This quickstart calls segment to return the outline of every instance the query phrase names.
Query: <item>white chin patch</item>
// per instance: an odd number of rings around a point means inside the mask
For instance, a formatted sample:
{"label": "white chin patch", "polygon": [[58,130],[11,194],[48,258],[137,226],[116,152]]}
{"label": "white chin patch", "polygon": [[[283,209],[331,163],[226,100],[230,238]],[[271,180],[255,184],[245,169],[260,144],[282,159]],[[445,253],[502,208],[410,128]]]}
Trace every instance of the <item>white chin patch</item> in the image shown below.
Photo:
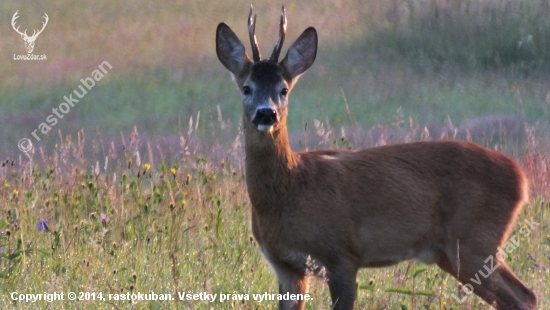
{"label": "white chin patch", "polygon": [[257,127],[258,130],[265,132],[270,132],[273,128],[273,126],[271,125],[265,125],[259,124]]}

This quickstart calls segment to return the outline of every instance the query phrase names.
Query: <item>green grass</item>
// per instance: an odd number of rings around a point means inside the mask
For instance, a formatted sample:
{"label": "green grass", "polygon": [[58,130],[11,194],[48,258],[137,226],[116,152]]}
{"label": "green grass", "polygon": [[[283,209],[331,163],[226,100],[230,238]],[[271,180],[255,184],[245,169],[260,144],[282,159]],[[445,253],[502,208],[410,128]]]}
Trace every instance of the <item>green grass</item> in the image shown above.
{"label": "green grass", "polygon": [[[85,3],[68,0],[56,0],[46,4],[2,2],[0,18],[8,25],[14,12],[19,9],[18,24],[27,29],[39,28],[44,11],[51,20],[36,42],[35,54],[47,54],[48,62],[13,62],[13,54],[24,54],[23,40],[7,27],[0,41],[0,80],[0,123],[0,201],[0,307],[20,309],[36,308],[269,309],[276,308],[276,302],[234,301],[210,305],[204,302],[114,302],[14,303],[9,297],[10,292],[33,293],[78,291],[171,293],[177,299],[177,292],[277,293],[276,279],[250,237],[249,204],[244,184],[240,97],[228,73],[214,56],[214,29],[221,20],[229,24],[246,44],[246,16],[250,2],[237,0],[221,2],[189,0],[154,3],[140,0],[130,3],[101,0]],[[457,126],[475,118],[501,114],[525,119],[539,130],[515,153],[532,182],[532,198],[519,220],[533,217],[542,225],[521,244],[509,262],[515,273],[538,293],[541,309],[548,308],[548,259],[550,243],[548,233],[548,127],[550,120],[549,58],[550,32],[548,1],[526,0],[512,2],[478,1],[365,1],[285,2],[289,23],[287,45],[308,26],[316,26],[321,39],[316,63],[301,79],[291,95],[289,126],[294,137],[305,138],[300,148],[343,147],[339,127],[345,127],[350,144],[369,147],[386,141],[352,140],[354,127],[366,130],[380,124],[397,133],[390,143],[422,139],[423,125],[441,126],[450,119]],[[409,262],[390,268],[361,270],[359,278],[358,309],[489,309],[476,297],[459,306],[452,296],[458,283],[435,267]],[[33,138],[30,133],[105,59],[114,68],[40,140],[33,140],[34,152],[30,158],[16,149],[20,138]],[[275,41],[280,4],[253,3],[258,16],[257,38],[265,55]],[[314,300],[308,303],[308,309],[329,309],[328,287],[317,280],[311,290]],[[39,220],[47,221],[48,231],[38,231]],[[326,129],[323,135],[314,134],[316,124]],[[302,133],[305,123],[310,131]],[[144,173],[146,163],[152,167]]]}

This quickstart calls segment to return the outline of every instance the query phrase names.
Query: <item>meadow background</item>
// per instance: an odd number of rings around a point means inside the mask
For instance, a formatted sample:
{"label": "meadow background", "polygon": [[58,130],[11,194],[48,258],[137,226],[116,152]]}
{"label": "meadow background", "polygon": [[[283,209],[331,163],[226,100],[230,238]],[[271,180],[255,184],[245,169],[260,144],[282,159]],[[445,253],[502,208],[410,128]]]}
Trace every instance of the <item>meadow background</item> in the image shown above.
{"label": "meadow background", "polygon": [[[214,43],[216,24],[226,21],[247,46],[246,21],[250,1],[88,1],[7,1],[0,2],[0,135],[0,307],[18,309],[265,309],[276,308],[276,302],[235,301],[212,304],[185,301],[128,303],[88,301],[27,304],[10,300],[9,292],[31,293],[81,291],[163,293],[191,292],[232,293],[277,293],[276,280],[251,237],[248,200],[244,181],[240,97],[226,69],[216,59]],[[540,310],[549,308],[550,234],[548,230],[550,81],[550,0],[392,0],[286,1],[288,23],[287,46],[308,26],[316,27],[320,36],[317,60],[294,89],[290,101],[289,125],[294,149],[340,148],[349,149],[418,140],[445,138],[470,139],[489,147],[503,150],[521,162],[532,184],[531,201],[520,215],[520,221],[533,218],[541,224],[520,245],[509,260],[512,270],[538,294]],[[490,309],[477,298],[469,298],[462,306],[451,296],[459,287],[455,279],[431,266],[410,261],[391,268],[362,270],[358,279],[358,309]],[[114,67],[46,134],[37,142],[30,134],[104,60]],[[281,2],[252,3],[258,15],[257,34],[261,50],[267,55],[276,41]],[[45,11],[50,21],[37,40],[33,54],[47,54],[47,61],[14,61],[13,54],[25,54],[24,42],[9,24],[18,9],[20,29],[40,29]],[[321,281],[313,281],[311,309],[329,309],[329,291]],[[25,154],[16,147],[20,138],[32,139],[33,149]]]}

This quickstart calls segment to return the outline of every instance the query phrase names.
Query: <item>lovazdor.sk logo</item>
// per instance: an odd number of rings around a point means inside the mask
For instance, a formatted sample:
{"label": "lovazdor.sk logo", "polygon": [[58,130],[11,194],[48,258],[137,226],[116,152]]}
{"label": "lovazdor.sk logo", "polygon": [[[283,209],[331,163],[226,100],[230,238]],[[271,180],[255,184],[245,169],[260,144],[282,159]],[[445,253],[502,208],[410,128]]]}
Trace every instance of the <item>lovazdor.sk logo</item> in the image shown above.
{"label": "lovazdor.sk logo", "polygon": [[33,50],[34,50],[35,42],[37,38],[42,32],[46,26],[49,20],[48,16],[45,12],[43,18],[46,20],[42,22],[42,29],[38,30],[33,30],[33,34],[31,36],[27,35],[27,28],[22,33],[19,29],[20,25],[16,27],[16,19],[19,19],[18,11],[16,11],[12,18],[11,24],[13,28],[21,37],[25,43],[25,48],[28,54],[23,54],[19,55],[14,53],[14,60],[47,60],[46,54],[38,55],[32,54]]}

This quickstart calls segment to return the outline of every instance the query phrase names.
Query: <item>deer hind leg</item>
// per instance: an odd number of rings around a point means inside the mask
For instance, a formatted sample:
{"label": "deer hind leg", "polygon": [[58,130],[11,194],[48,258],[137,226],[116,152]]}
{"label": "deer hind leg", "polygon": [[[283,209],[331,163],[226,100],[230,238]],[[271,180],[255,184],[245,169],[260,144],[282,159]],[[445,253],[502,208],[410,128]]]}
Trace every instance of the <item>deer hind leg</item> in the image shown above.
{"label": "deer hind leg", "polygon": [[537,310],[537,298],[534,292],[525,286],[515,275],[504,262],[501,262],[497,272],[499,278],[508,288],[513,294],[516,307],[511,309],[516,309]]}
{"label": "deer hind leg", "polygon": [[[459,280],[464,286],[471,285],[468,289],[473,288],[473,292],[491,305],[496,305],[497,310],[537,310],[537,306],[536,295],[529,289],[513,274],[505,263],[495,259],[496,253],[484,255],[473,255],[461,252],[460,257],[460,269]],[[438,263],[439,267],[456,277],[456,257],[452,258],[443,256]],[[487,259],[492,255],[493,261]]]}

